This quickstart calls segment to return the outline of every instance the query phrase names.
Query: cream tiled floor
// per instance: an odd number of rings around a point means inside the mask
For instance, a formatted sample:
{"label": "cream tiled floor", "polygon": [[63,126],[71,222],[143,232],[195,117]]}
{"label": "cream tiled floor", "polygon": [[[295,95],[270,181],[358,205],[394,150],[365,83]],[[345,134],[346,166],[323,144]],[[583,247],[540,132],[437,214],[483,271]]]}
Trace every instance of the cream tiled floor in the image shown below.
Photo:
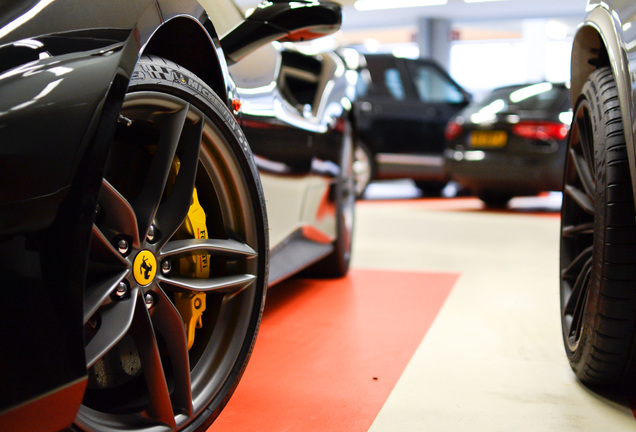
{"label": "cream tiled floor", "polygon": [[[358,206],[353,262],[353,267],[461,273],[460,277],[435,321],[370,429],[374,432],[417,431],[611,431],[636,430],[636,421],[628,403],[608,399],[590,391],[577,381],[568,366],[561,342],[558,291],[558,252],[559,220],[553,211],[538,215],[524,212],[488,212],[481,210],[478,200],[464,199],[460,201],[449,200],[436,204],[427,200],[399,201],[368,200]],[[370,196],[408,196],[413,191],[398,184],[390,184],[388,190],[370,190]],[[525,206],[554,207],[555,197],[551,195],[537,200],[515,199],[513,205],[519,209]]]}

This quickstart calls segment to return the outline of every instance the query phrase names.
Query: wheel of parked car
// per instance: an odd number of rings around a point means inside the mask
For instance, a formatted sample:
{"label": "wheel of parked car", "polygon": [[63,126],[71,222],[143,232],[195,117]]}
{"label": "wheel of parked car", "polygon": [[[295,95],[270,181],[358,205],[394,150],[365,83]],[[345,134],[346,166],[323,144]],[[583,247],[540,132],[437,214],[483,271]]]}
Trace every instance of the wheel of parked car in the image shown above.
{"label": "wheel of parked car", "polygon": [[417,180],[419,181],[415,181],[415,184],[425,195],[430,196],[439,197],[446,186],[447,182],[443,181],[421,181]]}
{"label": "wheel of parked car", "polygon": [[354,226],[355,200],[355,184],[353,163],[354,157],[354,152],[351,125],[347,122],[344,133],[339,165],[341,169],[336,182],[331,191],[335,194],[337,237],[334,241],[334,250],[327,256],[306,270],[306,274],[311,276],[333,278],[345,276],[348,272],[350,264]]}
{"label": "wheel of parked car", "polygon": [[582,381],[591,384],[609,385],[627,383],[634,370],[636,325],[636,290],[636,227],[633,194],[620,109],[615,81],[610,68],[605,67],[592,73],[585,84],[575,108],[566,164],[561,232],[561,313],[564,344],[571,367]]}
{"label": "wheel of parked car", "polygon": [[505,192],[485,190],[486,191],[479,191],[477,194],[478,198],[485,203],[488,208],[495,208],[493,209],[502,208],[506,208],[507,204],[514,196]]}
{"label": "wheel of parked car", "polygon": [[93,230],[84,314],[88,386],[75,424],[79,429],[94,431],[143,431],[204,430],[221,411],[239,381],[249,357],[261,319],[267,273],[267,232],[262,191],[249,147],[232,114],[210,88],[186,69],[160,58],[143,57],[136,68],[121,111],[120,122],[106,168]]}
{"label": "wheel of parked car", "polygon": [[353,171],[355,182],[355,194],[356,198],[362,198],[373,176],[374,165],[373,160],[373,155],[370,149],[362,142],[358,142],[355,147],[354,154]]}

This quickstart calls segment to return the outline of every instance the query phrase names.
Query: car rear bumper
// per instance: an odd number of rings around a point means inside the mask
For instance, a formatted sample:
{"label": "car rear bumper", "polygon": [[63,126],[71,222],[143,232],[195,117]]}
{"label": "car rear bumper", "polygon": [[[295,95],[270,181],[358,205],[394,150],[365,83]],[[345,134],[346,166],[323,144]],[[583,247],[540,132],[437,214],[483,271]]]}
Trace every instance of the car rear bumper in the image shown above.
{"label": "car rear bumper", "polygon": [[427,154],[420,155],[406,154],[400,154],[378,153],[375,158],[376,170],[376,178],[381,179],[406,178],[410,178],[414,180],[420,180],[443,181],[447,179],[446,172],[444,168],[444,160],[441,155]]}
{"label": "car rear bumper", "polygon": [[516,155],[491,153],[480,151],[464,151],[446,150],[445,155],[445,168],[450,178],[464,187],[474,191],[489,190],[509,191],[515,193],[536,193],[541,191],[562,190],[563,172],[563,160],[558,154],[542,155]]}

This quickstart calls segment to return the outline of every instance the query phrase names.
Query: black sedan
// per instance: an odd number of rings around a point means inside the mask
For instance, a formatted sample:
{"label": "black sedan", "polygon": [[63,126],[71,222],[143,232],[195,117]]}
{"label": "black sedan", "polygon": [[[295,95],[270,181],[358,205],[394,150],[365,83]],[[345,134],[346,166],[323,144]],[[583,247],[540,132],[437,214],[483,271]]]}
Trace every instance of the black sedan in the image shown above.
{"label": "black sedan", "polygon": [[488,207],[504,207],[512,197],[520,195],[533,195],[542,191],[561,190],[567,136],[572,116],[570,106],[569,91],[566,85],[546,82],[532,84],[508,86],[495,89],[481,101],[470,105],[448,123],[446,130],[447,148],[445,152],[445,165],[450,177],[460,185],[476,194]]}
{"label": "black sedan", "polygon": [[[310,113],[290,102],[279,51],[270,49],[272,41],[308,40],[337,30],[342,19],[339,5],[314,1],[264,3],[245,19],[231,0],[194,1],[157,0],[121,1],[24,0],[4,3],[0,8],[0,323],[0,429],[14,431],[55,431],[65,428],[87,431],[204,431],[225,406],[246,367],[260,323],[267,285],[307,268],[320,275],[339,276],[348,270],[353,211],[352,136],[347,88],[328,60],[301,59],[312,66],[313,78],[332,83],[315,89]],[[239,68],[260,47],[271,52],[260,71],[270,77],[264,87]],[[269,176],[270,184],[262,188],[261,174]]]}

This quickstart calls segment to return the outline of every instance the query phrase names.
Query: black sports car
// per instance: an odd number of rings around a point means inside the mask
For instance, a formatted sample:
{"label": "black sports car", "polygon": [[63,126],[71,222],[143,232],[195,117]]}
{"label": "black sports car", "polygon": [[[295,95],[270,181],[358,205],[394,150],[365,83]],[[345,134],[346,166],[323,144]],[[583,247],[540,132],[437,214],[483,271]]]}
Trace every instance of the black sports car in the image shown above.
{"label": "black sports car", "polygon": [[570,107],[569,88],[564,84],[541,82],[532,84],[514,85],[494,89],[483,100],[470,104],[448,123],[446,130],[447,148],[445,152],[445,166],[450,178],[477,195],[488,207],[504,207],[513,196],[534,195],[543,191],[557,191],[562,189],[563,170],[566,148],[566,140],[572,116]]}
{"label": "black sports car", "polygon": [[[318,275],[339,276],[348,270],[353,214],[352,146],[347,88],[337,66],[324,59],[287,56],[273,41],[307,40],[336,31],[342,19],[339,5],[320,1],[265,2],[245,20],[231,0],[158,0],[120,1],[26,0],[0,3],[0,337],[0,430],[53,431],[68,428],[89,431],[202,431],[217,417],[234,390],[247,363],[260,322],[267,285],[307,268]],[[296,63],[311,65],[311,74],[300,74],[315,86],[310,110],[290,102],[302,93],[286,77]],[[243,67],[259,49],[269,51],[258,71]],[[252,76],[260,71],[269,76],[265,87]]]}
{"label": "black sports car", "polygon": [[359,130],[359,137],[356,153],[357,194],[362,195],[369,182],[375,179],[411,178],[423,191],[435,194],[440,192],[448,180],[443,161],[445,126],[450,119],[469,103],[471,96],[463,89],[436,63],[430,60],[400,58],[387,54],[364,54],[366,67],[362,66],[361,74],[367,74],[367,81],[361,80],[358,102],[354,107]]}

